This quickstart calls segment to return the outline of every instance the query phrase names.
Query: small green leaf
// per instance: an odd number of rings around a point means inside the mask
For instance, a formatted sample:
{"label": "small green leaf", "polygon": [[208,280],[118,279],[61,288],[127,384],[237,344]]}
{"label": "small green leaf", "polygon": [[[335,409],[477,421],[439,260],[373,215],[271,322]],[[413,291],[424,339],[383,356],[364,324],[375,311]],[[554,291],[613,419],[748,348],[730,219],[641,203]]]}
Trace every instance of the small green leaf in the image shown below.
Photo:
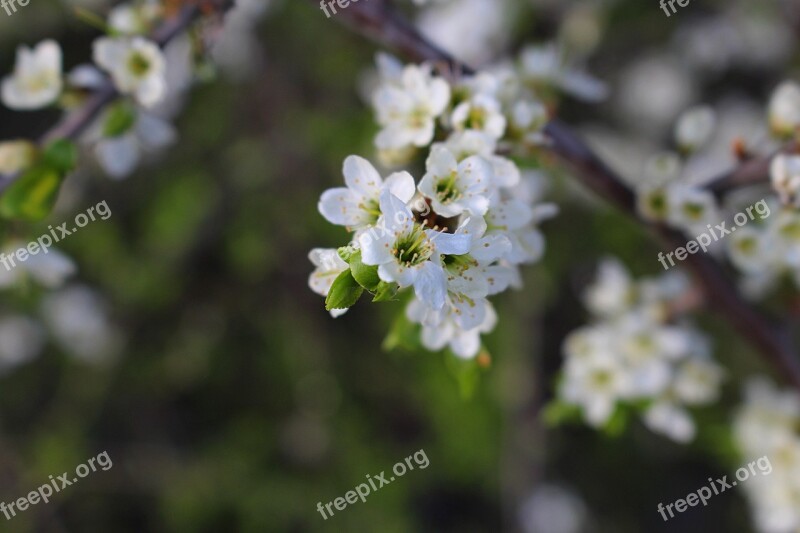
{"label": "small green leaf", "polygon": [[42,164],[63,175],[67,174],[75,168],[77,164],[78,155],[76,147],[74,143],[66,139],[60,139],[53,142],[46,147],[42,154]]}
{"label": "small green leaf", "polygon": [[542,411],[542,418],[547,426],[553,427],[568,423],[574,423],[582,421],[582,412],[579,406],[563,402],[557,400],[553,400],[546,405]]}
{"label": "small green leaf", "polygon": [[364,290],[354,279],[350,270],[346,270],[339,275],[333,283],[326,299],[326,309],[330,311],[334,309],[345,309],[351,307],[358,301]]}
{"label": "small green leaf", "polygon": [[349,259],[349,262],[352,274],[355,280],[364,288],[370,291],[376,291],[381,281],[378,275],[378,267],[376,266],[365,265],[361,259],[361,251],[359,250],[352,254]]}
{"label": "small green leaf", "polygon": [[40,220],[49,214],[57,198],[63,176],[53,169],[40,165],[32,168],[27,171],[5,191],[0,199],[0,215],[6,218],[30,221],[36,221]]}
{"label": "small green leaf", "polygon": [[103,135],[106,137],[117,137],[122,135],[129,131],[133,126],[136,120],[135,112],[131,105],[125,101],[121,101],[111,107],[105,116],[105,121],[103,125]]}
{"label": "small green leaf", "polygon": [[392,283],[381,281],[380,282],[374,291],[374,295],[373,302],[378,302],[393,301],[398,298],[395,298],[398,291],[398,287],[397,283]]}

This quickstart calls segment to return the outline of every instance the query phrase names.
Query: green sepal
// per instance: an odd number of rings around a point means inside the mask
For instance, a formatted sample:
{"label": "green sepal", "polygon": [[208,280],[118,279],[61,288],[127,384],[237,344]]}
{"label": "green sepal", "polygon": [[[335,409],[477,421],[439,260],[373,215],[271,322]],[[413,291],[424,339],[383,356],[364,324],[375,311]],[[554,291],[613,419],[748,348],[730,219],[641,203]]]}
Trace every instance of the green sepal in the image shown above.
{"label": "green sepal", "polygon": [[393,301],[397,300],[396,296],[399,288],[397,283],[380,281],[376,289],[373,291],[374,295],[373,302],[380,302]]}
{"label": "green sepal", "polygon": [[126,133],[132,129],[136,121],[136,115],[133,106],[129,103],[125,101],[120,101],[109,109],[105,116],[105,121],[103,125],[103,136],[111,138],[120,136]]}
{"label": "green sepal", "polygon": [[339,275],[333,283],[326,299],[326,309],[329,311],[335,309],[346,309],[352,307],[362,295],[364,288],[357,283],[350,270],[346,270]]}
{"label": "green sepal", "polygon": [[38,162],[24,172],[0,197],[0,215],[6,218],[29,221],[37,221],[42,219],[50,213],[57,199],[61,184],[64,178],[75,166],[77,162],[77,151],[73,142],[62,139],[53,142],[44,149]]}

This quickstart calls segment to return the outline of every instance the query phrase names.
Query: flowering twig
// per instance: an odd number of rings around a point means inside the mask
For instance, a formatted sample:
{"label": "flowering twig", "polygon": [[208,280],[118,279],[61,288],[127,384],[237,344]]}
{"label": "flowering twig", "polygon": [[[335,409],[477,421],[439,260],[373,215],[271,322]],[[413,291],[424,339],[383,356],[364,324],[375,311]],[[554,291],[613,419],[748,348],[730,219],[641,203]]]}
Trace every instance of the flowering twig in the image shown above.
{"label": "flowering twig", "polygon": [[[688,256],[686,263],[699,282],[707,302],[760,350],[764,356],[795,388],[800,389],[800,367],[788,329],[784,324],[774,322],[752,308],[717,262],[706,255],[695,254]],[[570,128],[555,118],[545,127],[545,133],[550,140],[549,149],[575,171],[575,176],[586,186],[594,192],[653,230],[670,249],[684,245],[688,240],[682,233],[644,221],[637,215],[635,194]],[[368,3],[354,4],[336,16],[360,33],[389,47],[418,62],[444,63],[450,71],[468,73],[473,71],[430,42],[395,11],[387,0],[374,0]],[[722,190],[765,178],[768,159],[759,158],[748,162],[718,180],[713,187]]]}
{"label": "flowering twig", "polygon": [[[103,110],[120,96],[110,79],[106,79],[103,85],[95,90],[79,108],[67,114],[54,126],[40,137],[39,144],[43,146],[57,139],[66,139],[75,140],[88,128]],[[176,15],[166,21],[153,31],[151,38],[158,46],[163,47],[184,31],[200,16],[209,12],[199,5],[192,3],[181,8]],[[233,0],[216,0],[206,2],[202,4],[215,12],[224,13],[233,5]],[[0,194],[4,191],[23,174],[21,173],[5,175],[0,174]]]}

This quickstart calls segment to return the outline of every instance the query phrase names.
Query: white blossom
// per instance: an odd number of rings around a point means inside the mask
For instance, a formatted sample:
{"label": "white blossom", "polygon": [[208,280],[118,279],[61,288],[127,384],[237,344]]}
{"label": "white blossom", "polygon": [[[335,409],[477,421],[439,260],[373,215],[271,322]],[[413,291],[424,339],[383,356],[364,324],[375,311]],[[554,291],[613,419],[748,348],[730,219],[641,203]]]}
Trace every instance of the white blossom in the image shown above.
{"label": "white blossom", "polygon": [[374,141],[378,149],[399,149],[409,145],[424,146],[432,141],[435,130],[435,120],[445,111],[450,99],[450,87],[446,81],[431,74],[430,67],[410,65],[405,67],[399,82],[391,81],[386,82],[379,87],[373,97],[373,103],[377,116],[377,121],[383,128]]}
{"label": "white blossom", "polygon": [[33,49],[23,46],[18,47],[13,74],[3,79],[0,91],[3,103],[11,109],[22,110],[35,110],[46,106],[54,102],[60,95],[63,89],[62,70],[62,54],[60,46],[54,40],[47,40],[40,43]]}
{"label": "white blossom", "polygon": [[124,94],[131,94],[143,107],[153,107],[161,101],[165,94],[166,89],[165,72],[165,59],[158,45],[142,37],[123,37],[115,38],[101,37],[94,42],[93,55],[95,63],[100,67],[110,73],[117,89]]}

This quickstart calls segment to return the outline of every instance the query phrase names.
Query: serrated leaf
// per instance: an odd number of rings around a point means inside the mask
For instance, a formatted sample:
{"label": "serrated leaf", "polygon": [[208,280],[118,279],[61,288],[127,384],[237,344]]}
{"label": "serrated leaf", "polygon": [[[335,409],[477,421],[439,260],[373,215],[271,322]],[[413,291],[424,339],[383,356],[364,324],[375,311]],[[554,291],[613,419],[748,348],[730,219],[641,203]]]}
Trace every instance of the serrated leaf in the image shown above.
{"label": "serrated leaf", "polygon": [[335,309],[346,309],[353,306],[357,302],[364,290],[354,279],[350,270],[346,270],[339,275],[333,283],[326,299],[326,309],[329,311]]}
{"label": "serrated leaf", "polygon": [[350,269],[355,280],[364,288],[370,291],[376,291],[381,281],[378,275],[378,267],[364,264],[361,259],[361,252],[359,249],[349,257]]}

